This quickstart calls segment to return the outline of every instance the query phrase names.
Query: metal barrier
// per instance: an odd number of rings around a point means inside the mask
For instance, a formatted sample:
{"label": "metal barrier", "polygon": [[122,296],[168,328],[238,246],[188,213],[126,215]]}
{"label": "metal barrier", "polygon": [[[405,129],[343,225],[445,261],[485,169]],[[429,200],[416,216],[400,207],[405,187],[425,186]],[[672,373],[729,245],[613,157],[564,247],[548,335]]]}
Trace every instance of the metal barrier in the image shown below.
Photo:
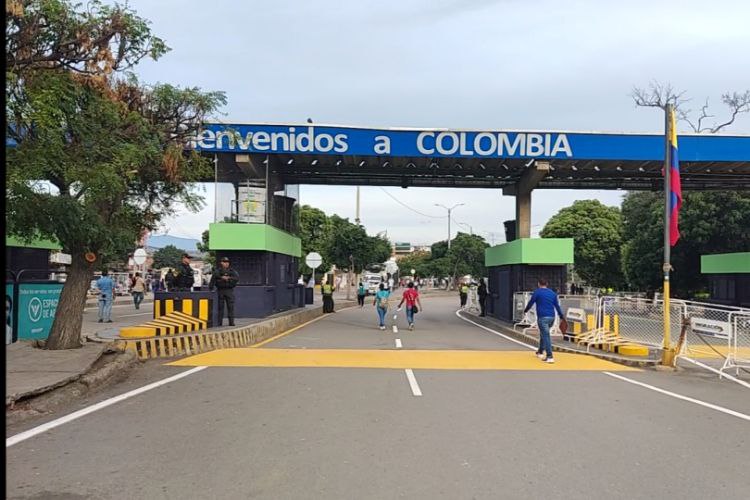
{"label": "metal barrier", "polygon": [[729,316],[729,321],[732,331],[727,343],[727,355],[723,365],[720,369],[720,378],[725,370],[735,368],[735,375],[739,375],[740,368],[750,368],[750,311],[733,311]]}
{"label": "metal barrier", "polygon": [[[619,352],[622,346],[634,347],[643,346],[659,349],[663,348],[664,334],[663,316],[664,300],[629,296],[559,295],[561,308],[571,327],[571,340],[583,341],[588,346],[595,346]],[[671,345],[675,346],[680,338],[683,320],[689,325],[677,356],[690,359],[711,359],[723,361],[723,366],[716,371],[720,373],[733,368],[738,373],[740,368],[750,368],[750,309],[676,299],[671,299],[670,304],[670,329]],[[514,328],[523,327],[523,333],[536,328],[536,317],[534,307],[527,313],[523,312],[532,292],[515,292],[514,297]]]}

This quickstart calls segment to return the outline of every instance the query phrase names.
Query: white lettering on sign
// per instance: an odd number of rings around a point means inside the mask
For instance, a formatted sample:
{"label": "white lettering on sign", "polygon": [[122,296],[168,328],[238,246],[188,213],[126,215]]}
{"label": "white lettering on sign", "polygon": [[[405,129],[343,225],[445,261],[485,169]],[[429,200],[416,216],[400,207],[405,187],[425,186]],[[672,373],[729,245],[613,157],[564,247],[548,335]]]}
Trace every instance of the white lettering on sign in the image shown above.
{"label": "white lettering on sign", "polygon": [[506,133],[496,133],[482,132],[475,135],[473,141],[469,139],[467,133],[443,132],[422,132],[417,137],[416,145],[419,153],[426,155],[432,155],[436,153],[443,155],[453,155],[457,153],[463,156],[499,156],[554,157],[560,155],[572,158],[572,151],[566,134],[558,134],[518,133],[513,137]]}
{"label": "white lettering on sign", "polygon": [[295,127],[289,127],[288,132],[274,132],[270,133],[265,131],[247,132],[244,136],[235,130],[223,130],[215,133],[210,130],[202,130],[192,142],[192,146],[204,149],[231,149],[261,151],[284,152],[331,152],[344,153],[348,151],[348,136],[344,134],[333,134],[322,133],[316,134],[314,127],[308,127],[299,132]]}
{"label": "white lettering on sign", "polygon": [[33,297],[29,302],[28,308],[29,318],[32,322],[38,322],[42,317],[42,302],[38,297]]}
{"label": "white lettering on sign", "polygon": [[386,155],[391,153],[391,142],[389,137],[384,135],[380,135],[375,137],[375,141],[374,152],[377,154],[382,154]]}
{"label": "white lettering on sign", "polygon": [[708,319],[707,318],[691,317],[691,328],[693,332],[705,335],[710,335],[719,338],[729,338],[731,330],[730,324],[726,322]]}

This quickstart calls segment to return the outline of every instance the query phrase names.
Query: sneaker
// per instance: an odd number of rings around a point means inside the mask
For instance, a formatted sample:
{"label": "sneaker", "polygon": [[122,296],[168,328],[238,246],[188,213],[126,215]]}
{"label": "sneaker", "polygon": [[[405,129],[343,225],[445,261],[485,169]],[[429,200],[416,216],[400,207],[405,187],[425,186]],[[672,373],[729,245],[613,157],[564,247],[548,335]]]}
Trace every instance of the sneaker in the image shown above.
{"label": "sneaker", "polygon": [[380,326],[379,329],[381,330],[385,330],[385,326]]}
{"label": "sneaker", "polygon": [[541,353],[537,352],[536,355],[539,359],[544,360],[546,359],[546,355],[543,353]]}
{"label": "sneaker", "polygon": [[550,357],[544,359],[544,362],[551,364],[553,364],[555,362],[554,358]]}
{"label": "sneaker", "polygon": [[411,323],[409,325],[409,330],[414,330],[414,325],[415,324]]}
{"label": "sneaker", "polygon": [[98,323],[103,323],[103,319],[100,319],[99,318]]}
{"label": "sneaker", "polygon": [[105,321],[108,323],[112,323],[114,321],[110,320]]}

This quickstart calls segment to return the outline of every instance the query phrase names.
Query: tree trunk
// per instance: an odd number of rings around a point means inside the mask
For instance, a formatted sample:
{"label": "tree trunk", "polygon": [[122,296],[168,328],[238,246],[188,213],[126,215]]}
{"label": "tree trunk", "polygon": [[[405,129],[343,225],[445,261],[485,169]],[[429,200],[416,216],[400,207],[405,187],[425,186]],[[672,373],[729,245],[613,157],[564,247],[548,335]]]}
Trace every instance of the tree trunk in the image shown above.
{"label": "tree trunk", "polygon": [[52,350],[70,349],[81,347],[81,335],[83,312],[92,274],[92,266],[84,260],[83,255],[73,255],[71,265],[61,294],[49,337],[46,344],[46,348]]}

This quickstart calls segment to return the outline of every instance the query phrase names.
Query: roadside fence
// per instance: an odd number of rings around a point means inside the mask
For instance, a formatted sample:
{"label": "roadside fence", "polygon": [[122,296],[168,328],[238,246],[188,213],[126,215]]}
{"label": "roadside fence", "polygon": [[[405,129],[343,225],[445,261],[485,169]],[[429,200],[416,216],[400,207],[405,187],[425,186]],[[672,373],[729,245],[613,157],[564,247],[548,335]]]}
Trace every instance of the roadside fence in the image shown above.
{"label": "roadside fence", "polygon": [[[670,344],[679,348],[678,356],[683,358],[719,361],[724,363],[717,371],[721,373],[732,368],[737,374],[741,368],[750,368],[750,309],[695,301],[672,299],[670,303]],[[664,301],[658,298],[652,299],[618,294],[617,296],[571,295],[559,295],[560,305],[569,324],[570,333],[576,335],[584,332],[599,331],[621,342],[630,342],[653,349],[663,349],[664,336],[663,314]],[[515,292],[514,297],[514,329],[523,328],[524,332],[537,329],[534,308],[525,315],[523,311],[531,296],[531,292]],[[680,342],[681,329],[684,321],[687,326],[684,339]]]}

